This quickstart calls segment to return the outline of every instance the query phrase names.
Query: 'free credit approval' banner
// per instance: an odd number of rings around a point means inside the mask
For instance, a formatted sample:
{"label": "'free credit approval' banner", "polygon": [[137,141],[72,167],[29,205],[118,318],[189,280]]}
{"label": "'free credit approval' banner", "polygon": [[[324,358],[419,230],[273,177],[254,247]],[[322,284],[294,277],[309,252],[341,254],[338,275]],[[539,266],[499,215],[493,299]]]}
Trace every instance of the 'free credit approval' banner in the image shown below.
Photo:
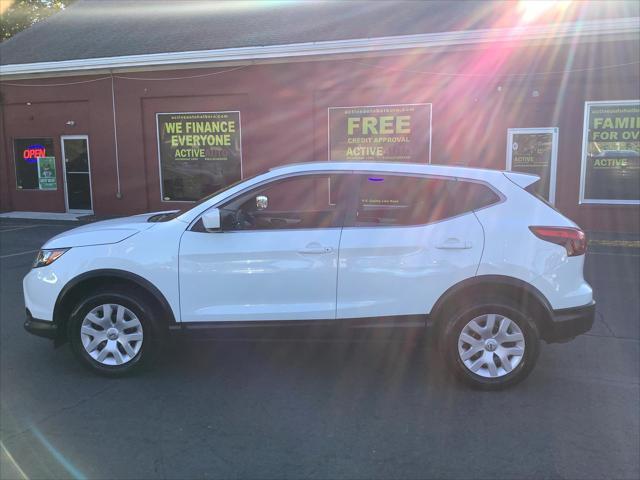
{"label": "'free credit approval' banner", "polygon": [[340,161],[385,161],[430,163],[431,125],[431,104],[398,104],[396,105],[345,107],[332,107],[328,108],[329,134],[329,160]]}
{"label": "'free credit approval' banner", "polygon": [[218,112],[157,113],[157,124],[158,146],[160,161],[162,185],[162,200],[167,201],[187,201],[198,200],[204,196],[239,180],[241,176],[241,163],[242,162],[240,111]]}

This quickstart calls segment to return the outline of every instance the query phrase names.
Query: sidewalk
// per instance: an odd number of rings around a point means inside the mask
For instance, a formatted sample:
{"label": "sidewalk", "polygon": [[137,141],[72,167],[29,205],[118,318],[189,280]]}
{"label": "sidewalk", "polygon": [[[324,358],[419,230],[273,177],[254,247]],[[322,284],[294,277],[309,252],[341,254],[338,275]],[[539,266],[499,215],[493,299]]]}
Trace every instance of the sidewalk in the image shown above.
{"label": "sidewalk", "polygon": [[0,213],[0,218],[35,220],[57,220],[76,221],[80,218],[87,215],[68,213],[38,212],[17,211]]}
{"label": "sidewalk", "polygon": [[13,211],[11,212],[0,213],[0,222],[15,220],[36,221],[68,221],[88,223],[116,218],[119,216],[113,216],[88,214],[66,213],[42,212]]}

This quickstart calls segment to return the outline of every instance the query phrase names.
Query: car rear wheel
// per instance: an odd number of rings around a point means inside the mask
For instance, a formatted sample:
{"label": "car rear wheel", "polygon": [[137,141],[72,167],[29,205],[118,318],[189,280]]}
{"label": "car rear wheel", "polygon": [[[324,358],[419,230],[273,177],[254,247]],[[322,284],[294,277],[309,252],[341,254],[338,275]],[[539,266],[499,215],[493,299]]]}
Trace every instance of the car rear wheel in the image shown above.
{"label": "car rear wheel", "polygon": [[459,309],[452,315],[443,333],[441,341],[445,349],[446,362],[453,370],[457,377],[474,387],[487,390],[501,389],[517,383],[527,377],[535,365],[539,351],[539,333],[533,320],[524,312],[505,301],[497,301]]}
{"label": "car rear wheel", "polygon": [[72,314],[68,327],[68,336],[73,351],[82,362],[91,369],[99,373],[110,376],[118,376],[129,372],[142,363],[149,363],[158,347],[159,332],[154,319],[153,310],[143,297],[134,293],[115,290],[93,293],[79,303]]}

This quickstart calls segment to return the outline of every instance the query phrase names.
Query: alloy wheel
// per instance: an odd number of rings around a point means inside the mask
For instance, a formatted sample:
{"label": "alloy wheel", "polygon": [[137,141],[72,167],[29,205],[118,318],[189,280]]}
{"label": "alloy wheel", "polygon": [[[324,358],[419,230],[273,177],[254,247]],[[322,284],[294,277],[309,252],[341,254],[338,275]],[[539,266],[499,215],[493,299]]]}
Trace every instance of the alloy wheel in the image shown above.
{"label": "alloy wheel", "polygon": [[505,316],[494,313],[477,316],[467,323],[460,333],[458,341],[458,352],[461,360],[468,369],[475,374],[485,378],[498,378],[507,375],[521,363],[525,352],[525,341],[523,333],[519,326],[512,320]]}
{"label": "alloy wheel", "polygon": [[142,346],[143,340],[143,329],[140,320],[130,309],[118,304],[103,304],[92,309],[85,317],[82,323],[80,332],[82,344],[87,354],[102,365],[115,366],[126,364],[135,358]]}

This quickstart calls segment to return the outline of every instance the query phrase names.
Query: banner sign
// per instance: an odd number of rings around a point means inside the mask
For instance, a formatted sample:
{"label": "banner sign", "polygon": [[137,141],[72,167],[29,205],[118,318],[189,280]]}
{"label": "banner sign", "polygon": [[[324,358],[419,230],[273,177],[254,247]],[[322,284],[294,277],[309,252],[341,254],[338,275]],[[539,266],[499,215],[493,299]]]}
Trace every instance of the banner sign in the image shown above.
{"label": "banner sign", "polygon": [[523,130],[511,132],[511,161],[510,170],[518,172],[533,174],[538,175],[541,179],[534,185],[536,192],[548,200],[550,200],[551,186],[551,179],[553,152],[554,152],[553,146],[554,136],[552,132],[536,133],[530,133]]}
{"label": "banner sign", "polygon": [[[54,144],[52,138],[18,138],[14,140],[14,157],[16,177],[16,185],[18,190],[25,189],[42,189],[39,179],[38,159],[44,157],[49,157],[54,158]],[[56,190],[57,186],[46,188]],[[55,178],[55,158],[53,164]]]}
{"label": "banner sign", "polygon": [[640,203],[640,100],[631,102],[587,102],[585,115],[587,128],[583,162],[583,178],[582,199],[588,202],[603,203],[610,201],[614,203]]}
{"label": "banner sign", "polygon": [[398,105],[346,107],[332,107],[328,108],[329,148],[328,159],[336,161],[385,161],[430,163],[431,125],[431,104],[400,104]]}
{"label": "banner sign", "polygon": [[223,112],[157,113],[158,148],[161,173],[162,199],[166,201],[195,201],[223,187],[240,180],[242,155],[241,142],[240,111]]}
{"label": "banner sign", "polygon": [[38,178],[39,188],[42,190],[57,190],[57,181],[56,172],[55,157],[38,157],[37,162]]}

